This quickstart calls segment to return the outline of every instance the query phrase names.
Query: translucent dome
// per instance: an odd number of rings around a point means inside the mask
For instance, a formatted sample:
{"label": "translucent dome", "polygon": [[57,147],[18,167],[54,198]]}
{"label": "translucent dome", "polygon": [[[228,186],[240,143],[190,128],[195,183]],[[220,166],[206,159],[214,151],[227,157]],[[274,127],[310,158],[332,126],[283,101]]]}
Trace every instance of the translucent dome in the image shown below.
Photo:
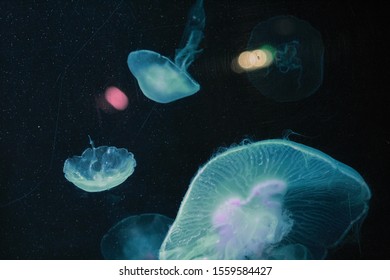
{"label": "translucent dome", "polygon": [[288,140],[268,140],[231,148],[213,158],[200,169],[192,181],[182,203],[175,221],[169,231],[160,249],[160,259],[323,259],[326,255],[327,249],[338,244],[352,227],[363,220],[368,210],[368,202],[371,196],[369,188],[358,172],[346,165],[315,149]]}

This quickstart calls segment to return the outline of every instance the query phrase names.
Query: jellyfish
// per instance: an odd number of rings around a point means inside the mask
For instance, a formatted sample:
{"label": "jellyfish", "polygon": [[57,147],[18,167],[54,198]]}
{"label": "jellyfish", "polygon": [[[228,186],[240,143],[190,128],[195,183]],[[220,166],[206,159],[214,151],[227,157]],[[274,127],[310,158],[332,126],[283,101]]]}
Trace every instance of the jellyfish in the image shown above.
{"label": "jellyfish", "polygon": [[141,214],[143,215],[132,216],[125,218],[111,228],[103,237],[101,241],[101,250],[102,254],[105,259],[127,260],[158,259],[158,252],[168,230],[174,219],[172,219],[160,214]]}
{"label": "jellyfish", "polygon": [[197,49],[203,37],[205,22],[205,14],[203,6],[203,0],[197,0],[190,11],[189,16],[182,39],[182,43],[176,51],[174,61],[153,51],[147,50],[142,50],[134,51],[129,54],[127,62],[130,70],[137,80],[140,87],[145,96],[154,101],[160,103],[167,103],[192,95],[200,90],[200,85],[190,75],[187,70],[194,60],[196,55],[202,51]]}
{"label": "jellyfish", "polygon": [[91,148],[86,149],[81,156],[74,156],[66,160],[64,164],[63,170],[66,179],[82,190],[89,192],[99,192],[107,190],[117,186],[124,182],[134,171],[136,164],[133,153],[127,151],[127,149],[114,147],[102,146],[95,148],[94,144],[91,138],[89,137]]}
{"label": "jellyfish", "polygon": [[369,187],[359,173],[350,167],[313,148],[287,140],[272,139],[233,147],[217,155],[201,168],[193,179],[183,200],[176,218],[169,231],[160,249],[160,259],[325,259],[328,249],[339,245],[348,232],[356,225],[360,225],[367,214],[369,200],[371,195]]}
{"label": "jellyfish", "polygon": [[324,48],[321,34],[307,22],[292,16],[277,16],[260,23],[252,30],[248,45],[248,50],[268,55],[267,62],[264,67],[260,67],[248,72],[248,77],[251,83],[265,96],[279,102],[287,102],[300,100],[309,96],[316,92],[322,83],[323,79],[323,64]]}

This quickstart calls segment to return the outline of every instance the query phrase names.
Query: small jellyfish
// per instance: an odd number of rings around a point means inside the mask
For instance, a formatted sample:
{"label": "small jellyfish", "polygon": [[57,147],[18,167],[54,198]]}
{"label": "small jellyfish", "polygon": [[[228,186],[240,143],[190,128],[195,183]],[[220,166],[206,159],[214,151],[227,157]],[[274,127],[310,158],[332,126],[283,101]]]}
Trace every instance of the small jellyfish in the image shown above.
{"label": "small jellyfish", "polygon": [[134,51],[129,54],[127,62],[130,70],[137,80],[140,87],[145,96],[154,101],[161,103],[168,103],[194,94],[199,91],[200,86],[190,75],[187,71],[188,68],[194,60],[196,55],[200,52],[197,48],[203,37],[205,22],[205,14],[203,6],[203,0],[198,0],[191,9],[182,39],[182,43],[176,51],[174,62],[168,58],[150,50],[142,50]]}
{"label": "small jellyfish", "polygon": [[329,248],[339,245],[351,228],[362,223],[368,211],[368,204],[371,194],[368,186],[358,172],[346,165],[315,149],[287,140],[267,140],[231,148],[213,158],[201,168],[193,179],[184,198],[175,221],[171,227],[160,249],[160,259],[324,259]]}
{"label": "small jellyfish", "polygon": [[112,227],[103,237],[101,243],[101,250],[102,254],[105,259],[126,260],[158,259],[158,254],[161,244],[165,237],[170,225],[173,223],[173,219],[167,217],[159,214],[143,214],[136,216],[131,216],[124,219]]}
{"label": "small jellyfish", "polygon": [[248,45],[249,50],[269,55],[267,56],[268,63],[264,66],[248,72],[249,81],[265,96],[280,102],[296,101],[307,97],[315,93],[322,83],[323,79],[323,62],[324,48],[321,34],[307,22],[299,19],[293,16],[277,16],[260,23],[252,30]]}
{"label": "small jellyfish", "polygon": [[64,164],[63,170],[66,179],[81,189],[88,192],[98,192],[107,190],[117,186],[125,181],[134,171],[136,164],[133,154],[125,149],[121,148],[102,146],[95,148],[93,141],[89,137],[91,147],[84,151],[81,156],[74,156],[66,160]]}

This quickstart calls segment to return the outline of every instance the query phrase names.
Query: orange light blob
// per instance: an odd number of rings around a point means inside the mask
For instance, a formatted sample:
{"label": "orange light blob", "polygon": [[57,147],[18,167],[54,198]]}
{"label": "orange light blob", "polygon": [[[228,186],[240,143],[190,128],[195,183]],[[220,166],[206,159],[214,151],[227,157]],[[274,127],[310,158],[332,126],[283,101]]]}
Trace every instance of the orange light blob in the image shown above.
{"label": "orange light blob", "polygon": [[253,67],[254,61],[254,60],[252,52],[248,51],[245,51],[241,53],[238,58],[238,62],[239,66],[243,69],[249,69]]}
{"label": "orange light blob", "polygon": [[260,50],[255,50],[251,52],[253,56],[253,58],[252,58],[254,62],[253,65],[254,68],[263,68],[269,66],[272,60],[272,55],[269,51],[258,49]]}
{"label": "orange light blob", "polygon": [[245,71],[247,72],[263,68],[270,66],[273,62],[273,56],[271,50],[266,48],[258,49],[250,51],[246,51],[242,52],[239,56],[233,59],[232,64],[232,70],[237,73],[240,73]]}

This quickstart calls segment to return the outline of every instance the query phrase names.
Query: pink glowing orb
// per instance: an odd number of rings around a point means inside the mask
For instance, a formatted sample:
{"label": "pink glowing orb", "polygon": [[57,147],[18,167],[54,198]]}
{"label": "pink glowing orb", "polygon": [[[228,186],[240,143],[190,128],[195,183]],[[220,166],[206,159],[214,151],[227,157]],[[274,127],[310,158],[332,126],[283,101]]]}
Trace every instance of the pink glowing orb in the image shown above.
{"label": "pink glowing orb", "polygon": [[105,98],[107,102],[117,110],[119,110],[121,111],[127,108],[128,104],[128,98],[121,90],[116,87],[110,86],[112,87],[108,87],[105,92]]}

